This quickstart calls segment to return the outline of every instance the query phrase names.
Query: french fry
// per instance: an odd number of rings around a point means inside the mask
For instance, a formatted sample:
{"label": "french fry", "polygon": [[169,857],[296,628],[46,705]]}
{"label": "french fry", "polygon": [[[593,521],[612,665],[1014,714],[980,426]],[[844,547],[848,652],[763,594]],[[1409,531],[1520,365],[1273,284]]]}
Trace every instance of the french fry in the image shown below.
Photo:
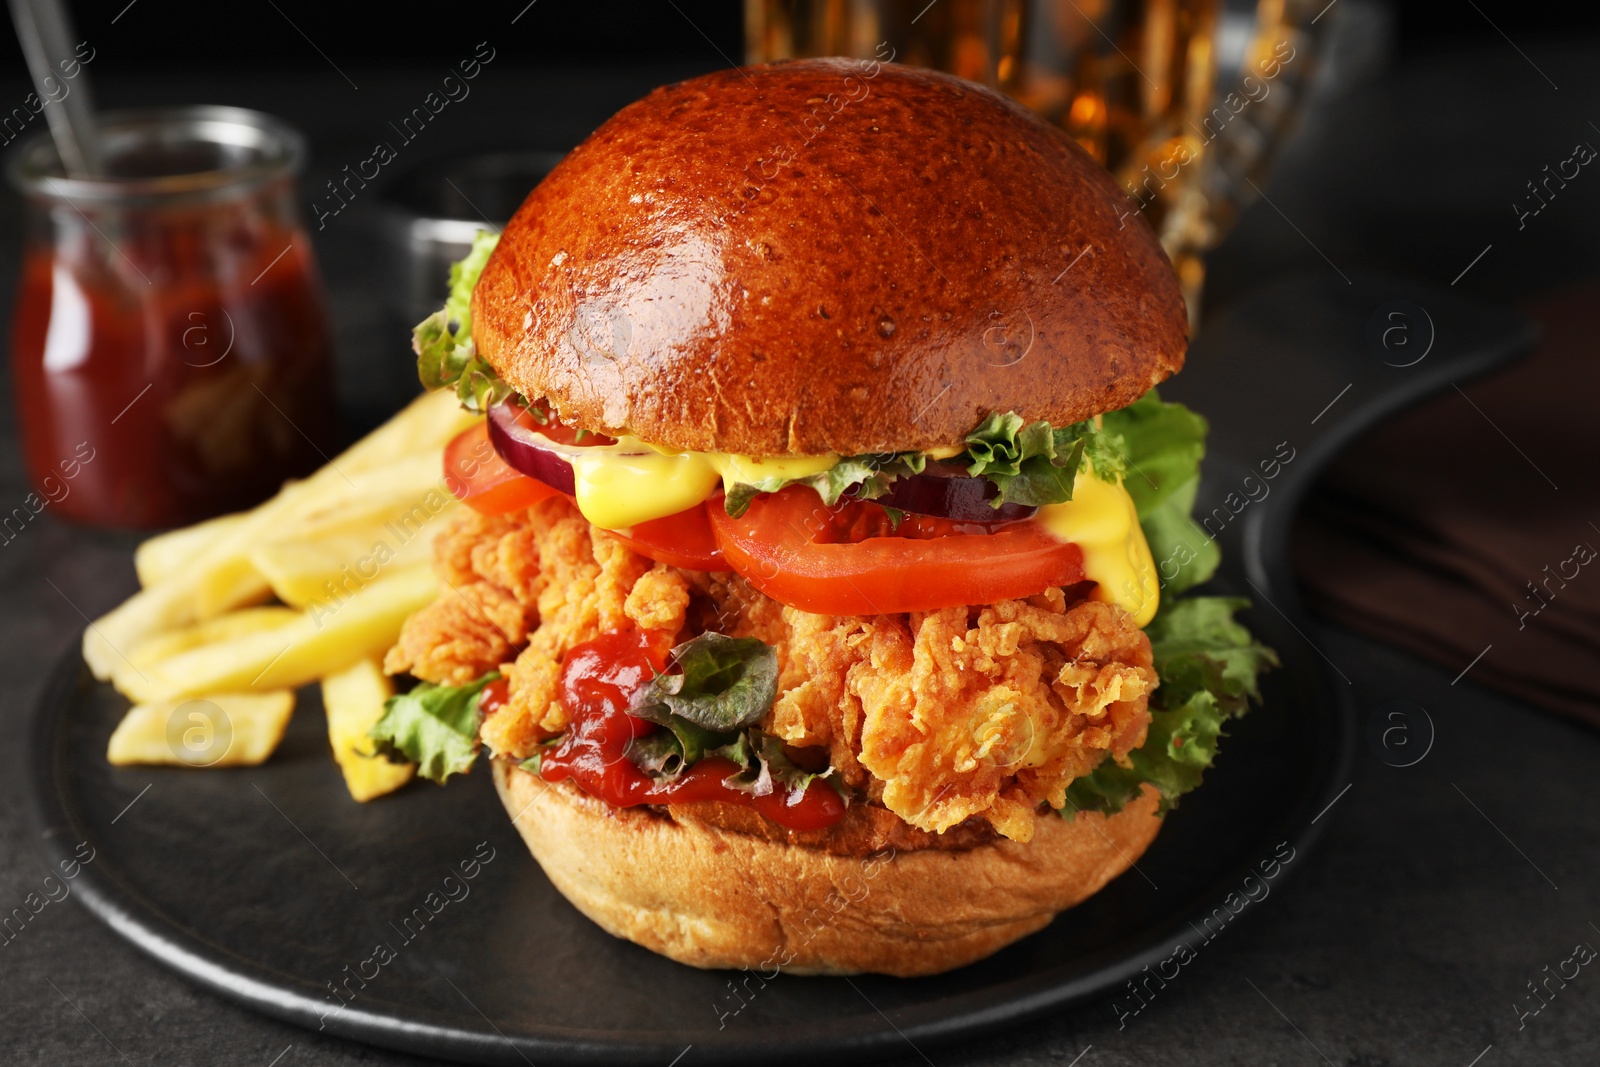
{"label": "french fry", "polygon": [[298,537],[305,530],[368,519],[384,522],[400,513],[402,526],[419,521],[450,503],[440,475],[439,449],[473,418],[460,411],[452,394],[426,394],[307,479],[286,485],[275,497],[245,514],[184,562],[180,570],[137,594],[86,628],[83,641],[84,659],[98,679],[110,679],[133,647],[157,633],[206,619],[229,609],[261,601],[270,595],[270,585],[248,559],[256,545]]}
{"label": "french fry", "polygon": [[206,693],[291,689],[341,671],[362,658],[382,655],[394,642],[406,617],[429,603],[435,596],[435,579],[427,567],[415,567],[385,575],[341,601],[323,603],[288,624],[268,631],[253,633],[179,653],[134,672],[123,672],[114,679],[120,691],[136,703],[158,703]]}
{"label": "french fry", "polygon": [[177,574],[207,547],[237,526],[244,518],[243,513],[222,516],[191,526],[170,531],[145,540],[135,549],[135,567],[141,586],[148,588]]}
{"label": "french fry", "polygon": [[130,682],[128,677],[142,673],[144,669],[176,655],[209,645],[236,639],[251,634],[272,631],[292,623],[301,618],[301,613],[292,608],[274,605],[240,609],[191,626],[157,634],[139,643],[114,667],[112,683],[124,693],[137,682]]}
{"label": "french fry", "polygon": [[414,776],[415,764],[395,763],[376,755],[368,730],[383,716],[385,702],[394,692],[392,682],[383,672],[376,658],[362,659],[345,670],[324,678],[320,686],[326,714],[330,744],[351,796],[358,802],[365,802],[398,789]]}
{"label": "french fry", "polygon": [[250,562],[265,577],[277,598],[297,608],[307,608],[321,601],[355,592],[382,572],[427,563],[431,554],[431,531],[424,529],[402,541],[402,533],[392,526],[369,526],[308,540],[274,542],[256,547],[250,554]]}
{"label": "french fry", "polygon": [[267,537],[259,537],[256,542],[315,539],[319,534],[368,525],[396,524],[398,528],[414,534],[456,501],[444,484],[441,455],[437,452],[400,457],[318,486],[319,492],[305,495],[279,519],[279,524]]}
{"label": "french fry", "polygon": [[144,592],[176,598],[185,622],[209,618],[230,608],[264,599],[270,592],[270,585],[249,559],[255,546],[269,541],[310,540],[330,531],[366,524],[392,523],[399,532],[419,531],[456,501],[443,484],[439,455],[430,453],[403,457],[344,477],[324,467],[306,481],[288,487],[262,509],[272,509],[264,521],[256,511],[224,542],[213,547],[203,559],[174,580]]}
{"label": "french fry", "polygon": [[284,736],[294,708],[294,694],[288,689],[253,693],[219,693],[199,698],[137,705],[130,709],[113,733],[108,744],[107,759],[112,765],[165,764],[196,767],[257,765],[269,758]]}

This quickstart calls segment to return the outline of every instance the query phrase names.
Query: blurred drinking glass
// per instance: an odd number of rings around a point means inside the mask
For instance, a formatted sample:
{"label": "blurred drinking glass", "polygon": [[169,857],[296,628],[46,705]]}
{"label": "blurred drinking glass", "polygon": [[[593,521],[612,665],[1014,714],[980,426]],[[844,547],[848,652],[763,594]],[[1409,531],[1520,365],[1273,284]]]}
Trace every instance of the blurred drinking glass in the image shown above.
{"label": "blurred drinking glass", "polygon": [[[1156,231],[1176,268],[1193,316],[1204,277],[1202,256],[1249,203],[1312,73],[1316,25],[1325,9],[1315,0],[1247,0],[1248,11],[1211,0],[746,0],[745,32],[748,62],[836,55],[933,67],[1006,92],[1065,132],[1112,172]],[[1227,84],[1218,87],[1219,58],[1230,50]]]}

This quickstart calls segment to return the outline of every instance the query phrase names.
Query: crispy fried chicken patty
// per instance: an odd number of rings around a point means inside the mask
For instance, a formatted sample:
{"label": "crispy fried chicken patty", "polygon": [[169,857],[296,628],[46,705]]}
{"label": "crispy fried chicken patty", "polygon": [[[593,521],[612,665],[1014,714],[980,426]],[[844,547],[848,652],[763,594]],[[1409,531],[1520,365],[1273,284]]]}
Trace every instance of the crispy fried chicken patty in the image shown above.
{"label": "crispy fried chicken patty", "polygon": [[408,620],[385,669],[445,684],[461,684],[497,668],[509,677],[509,700],[483,723],[482,739],[496,755],[522,759],[568,724],[558,693],[561,658],[571,648],[607,632],[631,628],[663,630],[683,641],[706,631],[759,638],[778,649],[780,695],[760,726],[792,746],[825,748],[842,781],[919,829],[939,833],[977,816],[1011,839],[1029,841],[1040,806],[1062,807],[1068,785],[1107,758],[1122,760],[1146,739],[1148,697],[1157,684],[1148,639],[1121,608],[1094,600],[1069,601],[1058,588],[1024,601],[872,617],[824,617],[789,608],[756,591],[737,575],[682,570],[655,563],[588,523],[568,500],[555,497],[517,514],[493,517],[464,512],[436,540],[434,566],[443,590],[434,603]]}

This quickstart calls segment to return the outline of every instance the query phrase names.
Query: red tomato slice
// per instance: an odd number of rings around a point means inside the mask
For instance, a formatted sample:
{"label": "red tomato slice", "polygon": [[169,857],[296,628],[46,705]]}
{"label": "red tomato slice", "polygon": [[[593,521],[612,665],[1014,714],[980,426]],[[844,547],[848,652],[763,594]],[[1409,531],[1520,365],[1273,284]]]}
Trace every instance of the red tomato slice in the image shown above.
{"label": "red tomato slice", "polygon": [[767,595],[787,605],[820,615],[875,615],[984,604],[1038,594],[1048,588],[1073,585],[1084,580],[1082,552],[1078,545],[1055,540],[1034,520],[989,527],[948,522],[936,529],[923,520],[906,536],[878,536],[871,512],[884,510],[868,502],[848,501],[829,509],[808,487],[792,486],[776,493],[759,495],[740,519],[727,516],[719,498],[706,505],[717,540],[729,565]]}
{"label": "red tomato slice", "polygon": [[[614,535],[635,551],[663,564],[684,569],[707,571],[725,571],[730,569],[715,538],[707,511],[708,505],[700,505],[663,518],[640,523],[625,531],[613,531]],[[714,506],[721,509],[718,501]]]}
{"label": "red tomato slice", "polygon": [[445,482],[450,491],[470,507],[483,514],[496,515],[521,510],[558,493],[555,489],[510,467],[495,450],[489,438],[487,421],[478,423],[457,435],[445,448],[444,457]]}

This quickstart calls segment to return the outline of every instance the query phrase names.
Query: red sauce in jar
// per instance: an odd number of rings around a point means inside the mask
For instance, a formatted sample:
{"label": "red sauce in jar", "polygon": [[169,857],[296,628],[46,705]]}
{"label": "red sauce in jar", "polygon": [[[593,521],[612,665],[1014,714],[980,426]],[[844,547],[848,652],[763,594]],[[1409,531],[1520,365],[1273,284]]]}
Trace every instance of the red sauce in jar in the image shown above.
{"label": "red sauce in jar", "polygon": [[551,783],[571,779],[587,793],[618,807],[712,799],[751,807],[771,821],[795,830],[822,829],[840,820],[846,806],[835,788],[815,779],[804,789],[754,796],[723,783],[740,769],[731,761],[717,757],[703,758],[669,782],[650,778],[628,758],[629,742],[661,728],[655,724],[626,713],[640,691],[665,667],[668,649],[660,634],[631,631],[605,634],[593,641],[574,647],[563,659],[560,686],[561,700],[572,722],[560,742],[542,756],[540,776]]}
{"label": "red sauce in jar", "polygon": [[256,200],[124,216],[113,247],[87,227],[30,245],[24,257],[12,328],[12,363],[25,455],[36,490],[56,514],[95,524],[145,528],[185,524],[252,505],[276,491],[284,480],[316,469],[335,445],[330,326],[308,241],[298,228],[286,227]]}

